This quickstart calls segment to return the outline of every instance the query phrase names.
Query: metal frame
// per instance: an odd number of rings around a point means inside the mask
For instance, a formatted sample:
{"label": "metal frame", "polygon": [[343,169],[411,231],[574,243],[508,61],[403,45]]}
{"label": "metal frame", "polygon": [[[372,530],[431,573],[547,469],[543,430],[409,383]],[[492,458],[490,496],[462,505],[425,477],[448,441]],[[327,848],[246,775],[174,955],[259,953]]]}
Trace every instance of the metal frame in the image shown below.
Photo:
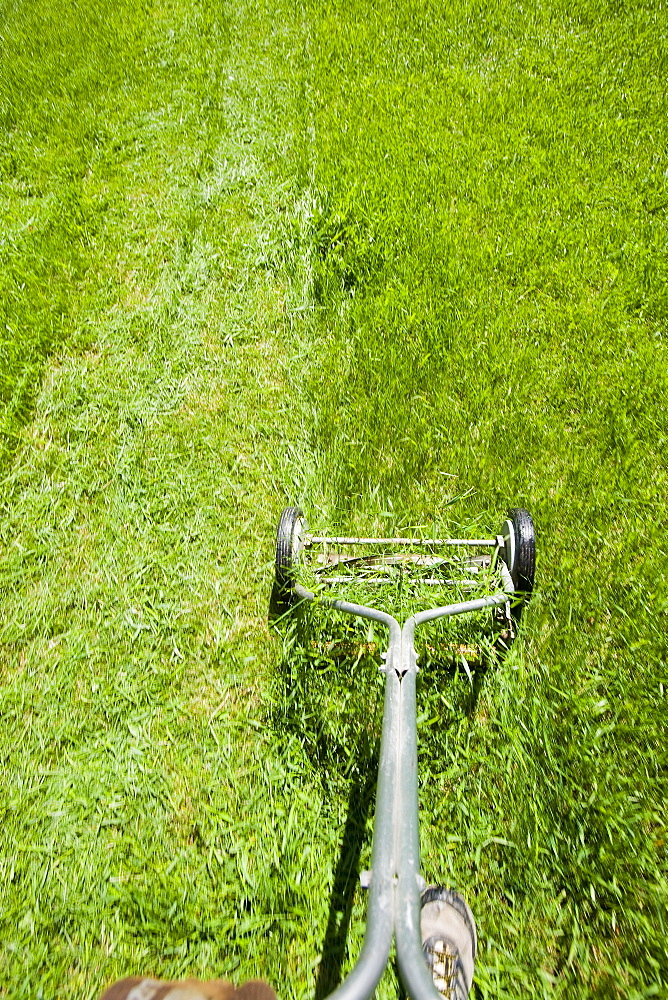
{"label": "metal frame", "polygon": [[506,563],[503,538],[470,540],[364,539],[307,535],[302,541],[305,546],[321,543],[496,547],[496,569],[502,588],[488,596],[414,613],[401,625],[393,616],[382,611],[345,601],[318,596],[299,584],[294,585],[293,594],[300,601],[311,602],[386,625],[389,630],[389,645],[384,655],[385,693],[375,812],[366,932],[358,960],[347,978],[330,996],[330,1000],[367,1000],[373,993],[387,964],[394,936],[400,977],[410,1000],[442,1000],[423,956],[420,923],[422,890],[425,884],[420,872],[417,759],[416,678],[418,669],[414,638],[417,626],[429,621],[506,605],[515,595],[515,587]]}

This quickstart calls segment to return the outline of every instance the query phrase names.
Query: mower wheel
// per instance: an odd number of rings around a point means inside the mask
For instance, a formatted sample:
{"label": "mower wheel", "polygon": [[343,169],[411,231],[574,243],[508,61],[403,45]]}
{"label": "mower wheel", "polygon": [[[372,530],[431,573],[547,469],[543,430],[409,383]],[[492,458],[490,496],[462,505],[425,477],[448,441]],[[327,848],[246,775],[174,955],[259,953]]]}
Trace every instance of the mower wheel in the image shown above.
{"label": "mower wheel", "polygon": [[282,512],[277,531],[274,588],[272,598],[273,611],[276,616],[284,615],[295,603],[294,587],[296,570],[304,544],[303,538],[308,527],[302,510],[297,507],[286,507]]}
{"label": "mower wheel", "polygon": [[513,610],[514,617],[519,618],[522,606],[527,603],[533,590],[535,571],[535,533],[533,521],[530,514],[525,509],[515,508],[510,510],[502,532],[505,542],[504,558],[515,586],[515,594],[518,601]]}

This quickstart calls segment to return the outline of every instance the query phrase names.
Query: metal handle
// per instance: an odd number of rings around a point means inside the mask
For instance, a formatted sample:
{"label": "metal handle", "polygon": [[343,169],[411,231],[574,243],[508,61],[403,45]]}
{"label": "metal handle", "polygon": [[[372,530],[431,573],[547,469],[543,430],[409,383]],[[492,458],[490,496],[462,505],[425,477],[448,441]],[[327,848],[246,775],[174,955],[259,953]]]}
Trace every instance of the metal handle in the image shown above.
{"label": "metal handle", "polygon": [[417,657],[414,644],[415,629],[419,625],[439,618],[469,613],[505,604],[514,593],[514,585],[505,563],[499,560],[503,590],[490,596],[419,612],[409,617],[402,627],[394,617],[382,611],[345,601],[319,597],[298,584],[293,590],[300,600],[313,602],[359,617],[376,621],[387,626],[390,634],[384,669],[386,675],[383,719],[372,848],[372,862],[366,930],[362,950],[352,971],[327,1000],[368,1000],[376,988],[387,963],[394,933],[400,977],[411,1000],[442,1000],[423,957],[420,924],[420,863],[418,801],[416,691]]}

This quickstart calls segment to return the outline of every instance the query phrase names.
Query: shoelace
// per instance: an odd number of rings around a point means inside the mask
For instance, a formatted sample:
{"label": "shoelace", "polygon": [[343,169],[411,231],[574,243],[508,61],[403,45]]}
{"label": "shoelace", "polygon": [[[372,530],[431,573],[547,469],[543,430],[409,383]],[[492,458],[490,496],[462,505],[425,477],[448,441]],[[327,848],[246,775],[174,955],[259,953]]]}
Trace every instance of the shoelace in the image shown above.
{"label": "shoelace", "polygon": [[449,943],[442,940],[437,940],[429,945],[428,952],[426,956],[428,963],[432,968],[434,984],[436,988],[446,1000],[458,1000],[459,994],[458,988],[459,954]]}

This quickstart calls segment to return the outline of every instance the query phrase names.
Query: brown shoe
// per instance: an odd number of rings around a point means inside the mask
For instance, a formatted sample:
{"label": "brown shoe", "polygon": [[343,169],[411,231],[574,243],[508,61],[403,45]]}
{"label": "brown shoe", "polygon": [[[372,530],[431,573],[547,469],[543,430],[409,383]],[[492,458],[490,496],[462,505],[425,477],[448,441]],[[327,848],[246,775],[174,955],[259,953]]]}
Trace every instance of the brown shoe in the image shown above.
{"label": "brown shoe", "polygon": [[102,995],[99,1000],[277,1000],[275,992],[266,982],[259,980],[251,980],[236,988],[230,982],[223,980],[215,980],[203,981],[192,979],[168,982],[139,977],[129,977],[112,984]]}

